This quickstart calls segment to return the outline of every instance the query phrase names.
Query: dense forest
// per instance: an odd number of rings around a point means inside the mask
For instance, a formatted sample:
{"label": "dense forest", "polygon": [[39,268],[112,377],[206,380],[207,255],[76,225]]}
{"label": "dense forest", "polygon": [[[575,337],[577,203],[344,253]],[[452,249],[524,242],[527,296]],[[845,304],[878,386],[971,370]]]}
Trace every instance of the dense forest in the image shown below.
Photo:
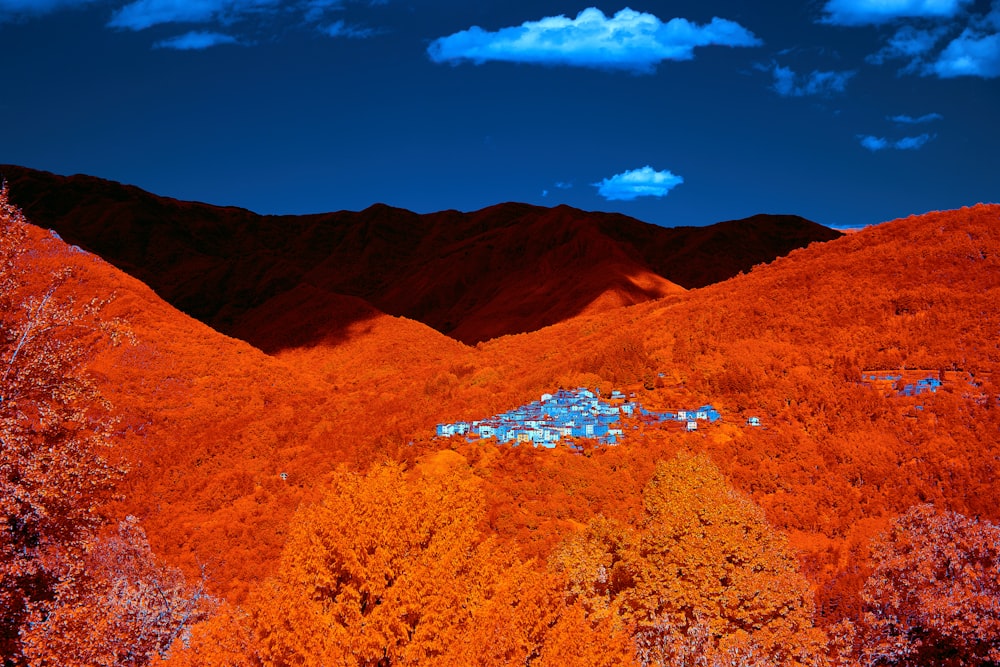
{"label": "dense forest", "polygon": [[[267,353],[180,313],[139,281],[26,220],[0,193],[0,508],[0,652],[6,665],[826,665],[1000,665],[1000,460],[1000,206],[980,206],[896,220],[796,251],[720,283],[625,307],[580,314],[542,329],[467,345],[414,320],[386,315],[356,297],[321,295],[321,307],[350,311],[336,337]],[[625,420],[623,442],[611,447],[576,438],[549,449],[434,436],[435,423],[496,415],[560,387],[626,391],[652,410],[713,404],[723,418],[694,432],[642,418]],[[902,383],[929,376],[942,380],[936,391],[906,396]],[[273,319],[258,326],[293,329],[316,324]],[[286,298],[309,300],[307,289]]]}

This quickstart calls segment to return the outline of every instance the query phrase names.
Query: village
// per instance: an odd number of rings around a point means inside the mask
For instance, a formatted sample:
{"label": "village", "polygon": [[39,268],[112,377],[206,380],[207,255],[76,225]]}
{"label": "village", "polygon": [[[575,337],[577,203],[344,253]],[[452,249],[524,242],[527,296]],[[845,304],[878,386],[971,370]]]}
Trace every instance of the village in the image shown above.
{"label": "village", "polygon": [[[896,370],[863,370],[861,374],[861,384],[880,391],[887,397],[924,397],[944,391],[958,394],[982,405],[991,400],[1000,406],[1000,399],[993,385],[992,374],[988,371],[978,369],[974,371],[953,370],[898,369]],[[912,417],[925,408],[923,404],[915,404],[907,415]]]}
{"label": "village", "polygon": [[[564,439],[586,438],[608,446],[620,443],[625,433],[625,419],[667,425],[674,424],[687,431],[699,431],[699,425],[712,424],[722,417],[712,405],[704,405],[694,409],[658,412],[645,409],[635,398],[634,392],[626,396],[621,390],[615,390],[605,399],[596,391],[581,387],[574,390],[560,389],[554,393],[543,394],[540,399],[506,412],[481,420],[437,424],[436,435],[440,437],[463,436],[469,441],[493,438],[499,443],[524,443],[551,448]],[[899,396],[918,396],[935,393],[949,380],[932,371],[862,371],[861,382]],[[760,417],[751,416],[746,419],[746,427],[761,427]]]}
{"label": "village", "polygon": [[917,396],[928,393],[935,393],[944,385],[943,378],[945,374],[932,371],[862,371],[862,382],[889,392],[895,391],[897,396]]}
{"label": "village", "polygon": [[682,410],[674,412],[652,412],[618,390],[613,391],[608,400],[603,400],[600,395],[585,388],[573,390],[560,389],[553,394],[543,394],[539,400],[484,420],[438,424],[436,434],[441,437],[464,436],[469,440],[494,438],[499,442],[531,443],[535,446],[554,447],[562,438],[588,438],[604,444],[617,444],[624,435],[623,417],[640,418],[655,422],[676,422],[689,431],[697,431],[700,423],[711,423],[719,420],[720,414],[713,406],[707,405],[691,410]]}

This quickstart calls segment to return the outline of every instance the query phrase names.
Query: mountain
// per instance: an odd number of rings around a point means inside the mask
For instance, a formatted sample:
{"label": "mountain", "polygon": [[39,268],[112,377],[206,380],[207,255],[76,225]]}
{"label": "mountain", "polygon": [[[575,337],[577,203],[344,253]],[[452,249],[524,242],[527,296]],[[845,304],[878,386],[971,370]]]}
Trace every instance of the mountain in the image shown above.
{"label": "mountain", "polygon": [[[455,404],[426,392],[426,384],[442,369],[457,368],[470,348],[418,322],[387,315],[350,296],[320,304],[354,318],[344,339],[277,358],[220,333],[172,307],[147,286],[91,253],[78,250],[44,229],[32,228],[24,253],[31,266],[29,289],[41,294],[50,291],[54,275],[70,270],[73,276],[53,294],[53,301],[83,303],[110,300],[100,313],[105,320],[121,322],[130,334],[119,346],[102,348],[89,366],[103,395],[109,400],[120,423],[115,456],[125,461],[129,469],[120,499],[113,499],[110,512],[140,517],[156,550],[197,577],[197,563],[209,563],[213,590],[238,597],[265,574],[284,541],[286,525],[298,504],[312,499],[331,470],[343,462],[359,463],[391,455],[404,436],[455,410]],[[249,539],[230,542],[235,527]],[[283,323],[295,332],[295,321]]]}
{"label": "mountain", "polygon": [[[313,616],[275,596],[265,580],[297,557],[310,558],[323,540],[301,542],[311,518],[343,505],[327,492],[355,488],[366,501],[357,508],[388,554],[397,531],[386,529],[384,506],[433,522],[447,514],[402,497],[370,476],[391,461],[407,484],[426,481],[428,464],[462,468],[469,477],[423,499],[474,492],[476,516],[457,510],[452,516],[487,542],[524,558],[518,577],[585,576],[603,584],[605,557],[640,552],[628,541],[661,524],[647,517],[665,463],[710,461],[721,473],[709,480],[718,497],[748,503],[771,544],[785,545],[815,597],[817,625],[833,639],[841,619],[865,625],[861,590],[886,554],[873,538],[915,506],[959,513],[986,526],[997,521],[1000,366],[996,334],[1000,325],[1000,206],[978,206],[896,220],[800,250],[724,282],[623,308],[585,312],[531,333],[495,338],[471,348],[415,320],[389,315],[362,298],[319,288],[304,280],[270,297],[267,308],[245,310],[238,323],[258,336],[288,341],[281,355],[269,355],[179,312],[137,279],[37,228],[19,261],[31,262],[34,292],[45,293],[48,273],[71,267],[75,272],[54,297],[84,304],[115,294],[102,314],[128,324],[136,340],[99,352],[90,371],[117,413],[118,449],[130,470],[104,514],[139,518],[156,553],[194,578],[204,571],[210,591],[250,607],[249,618],[272,602],[280,619]],[[651,422],[630,424],[618,446],[547,449],[433,437],[436,422],[481,419],[522,405],[556,387],[621,388],[654,411],[712,404],[723,418],[692,433]],[[943,377],[939,391],[907,397],[864,379],[872,372]],[[489,567],[474,567],[429,578],[411,608],[419,608],[445,588]],[[526,605],[512,599],[510,617],[546,626],[551,603],[540,598]],[[727,559],[678,533],[663,545],[679,540],[695,550],[689,568],[699,571]],[[693,478],[683,506],[682,520],[704,507],[702,478]],[[664,604],[687,604],[670,582],[649,594]],[[322,642],[339,620],[326,627],[302,626],[303,640]],[[735,525],[731,538],[739,547],[748,533]],[[340,516],[349,527],[328,535],[351,537],[351,516]],[[306,566],[300,581],[323,582]],[[299,538],[299,554],[288,552],[289,536]],[[808,628],[792,629],[784,638],[806,636]],[[750,573],[751,598],[760,580]],[[371,556],[365,532],[358,544]],[[724,597],[712,592],[712,610]],[[551,599],[567,598],[563,587]]]}
{"label": "mountain", "polygon": [[[1000,443],[1000,355],[998,349],[1000,282],[1000,205],[979,205],[958,210],[934,212],[869,227],[832,242],[801,249],[747,274],[684,295],[590,317],[585,316],[521,337],[490,341],[478,347],[479,364],[502,369],[495,386],[555,377],[562,386],[599,385],[604,388],[634,385],[644,406],[665,409],[711,404],[723,413],[723,427],[684,441],[647,429],[630,456],[654,459],[677,446],[707,452],[732,482],[763,508],[770,522],[790,536],[816,589],[819,614],[830,623],[858,612],[873,537],[894,517],[921,503],[994,522],[998,521],[996,464]],[[943,389],[918,397],[905,397],[863,381],[864,372],[945,379]],[[572,499],[561,494],[557,485],[540,489],[527,483],[510,493],[547,497],[544,514],[553,522],[565,505],[584,495],[577,486]],[[750,416],[759,417],[764,428],[746,428]],[[529,518],[532,526],[548,524],[536,515]],[[633,471],[635,459],[615,469]],[[630,457],[620,446],[612,456]]]}
{"label": "mountain", "polygon": [[[237,336],[268,352],[333,340],[349,323],[349,316],[314,317],[319,304],[345,296],[364,300],[382,312],[417,320],[469,345],[503,335],[536,330],[583,313],[601,312],[716,283],[813,242],[835,239],[840,233],[799,217],[764,215],[702,227],[662,228],[616,214],[588,213],[565,206],[550,208],[508,203],[469,213],[449,211],[423,215],[378,204],[363,211],[296,216],[262,216],[243,209],[179,201],[150,194],[134,187],[82,175],[66,177],[6,164],[0,171],[10,184],[11,198],[35,224],[56,230],[65,239],[95,253],[144,282],[177,308],[225,333]],[[293,341],[277,326],[262,330],[258,324],[287,319],[298,323]],[[317,303],[300,298],[307,293],[317,296]]]}

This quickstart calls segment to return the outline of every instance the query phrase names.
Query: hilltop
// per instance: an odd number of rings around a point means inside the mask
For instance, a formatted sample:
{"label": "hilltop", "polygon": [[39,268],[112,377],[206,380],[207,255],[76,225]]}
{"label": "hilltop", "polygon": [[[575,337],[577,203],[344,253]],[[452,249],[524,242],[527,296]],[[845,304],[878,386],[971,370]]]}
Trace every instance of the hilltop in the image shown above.
{"label": "hilltop", "polygon": [[[841,233],[792,215],[763,215],[701,227],[660,228],[619,214],[590,213],[563,206],[550,208],[508,203],[469,213],[449,211],[423,215],[378,204],[363,211],[296,216],[261,216],[240,208],[212,206],[155,196],[134,187],[82,175],[66,177],[9,165],[0,168],[10,183],[12,200],[38,225],[56,230],[67,242],[86,248],[149,285],[169,303],[216,329],[271,352],[332,338],[347,323],[341,318],[312,323],[312,314],[297,312],[345,296],[364,300],[382,312],[419,321],[460,341],[470,344],[504,335],[532,331],[584,313],[603,312],[718,282],[815,241],[829,241]],[[287,340],[279,326],[262,332],[256,324],[287,319],[298,322],[294,340]],[[314,295],[316,304],[302,296]]]}

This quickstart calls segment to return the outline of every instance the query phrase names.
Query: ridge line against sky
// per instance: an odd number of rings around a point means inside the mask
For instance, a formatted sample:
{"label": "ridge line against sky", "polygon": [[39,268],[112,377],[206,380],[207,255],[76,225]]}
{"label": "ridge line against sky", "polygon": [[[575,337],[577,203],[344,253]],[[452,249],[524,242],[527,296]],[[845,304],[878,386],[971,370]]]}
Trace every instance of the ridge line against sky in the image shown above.
{"label": "ridge line against sky", "polygon": [[[639,3],[613,8],[558,2],[483,3],[460,9],[430,0],[419,7],[392,0],[0,0],[0,52],[26,65],[21,81],[28,81],[33,65],[20,49],[43,34],[54,47],[37,74],[58,91],[59,35],[66,36],[67,50],[89,41],[89,58],[101,62],[92,94],[75,82],[66,84],[80,91],[60,114],[47,94],[0,98],[0,123],[28,130],[23,140],[0,143],[0,160],[66,173],[78,171],[129,182],[172,195],[275,212],[363,208],[366,203],[315,192],[325,176],[333,188],[420,211],[479,207],[506,200],[612,209],[661,224],[701,224],[765,210],[792,210],[827,224],[848,225],[997,198],[980,174],[998,161],[983,149],[1000,144],[995,126],[1000,72],[1000,0],[828,0],[821,4],[797,3],[677,2],[677,16],[660,15]],[[282,165],[278,199],[267,200],[265,189],[245,183],[248,165],[228,152]],[[968,172],[943,175],[931,161],[965,155]],[[67,130],[48,143],[31,117],[39,114]],[[107,158],[86,153],[88,128],[107,141]],[[838,201],[844,188],[859,201],[853,209]],[[143,103],[143,97],[167,100],[161,111]],[[456,90],[472,93],[490,104],[459,99]],[[788,164],[809,162],[808,174],[795,174]],[[236,146],[236,127],[243,127],[248,146]],[[225,184],[211,192],[212,173]],[[928,203],[905,198],[911,189]],[[219,99],[219,89],[228,89],[234,98]],[[358,100],[353,114],[342,100]],[[266,82],[279,92],[269,101]],[[302,60],[306,53],[331,59]],[[787,191],[802,189],[801,202]],[[961,93],[948,98],[945,85]],[[390,101],[402,89],[402,104]],[[186,157],[205,166],[185,166]]]}

